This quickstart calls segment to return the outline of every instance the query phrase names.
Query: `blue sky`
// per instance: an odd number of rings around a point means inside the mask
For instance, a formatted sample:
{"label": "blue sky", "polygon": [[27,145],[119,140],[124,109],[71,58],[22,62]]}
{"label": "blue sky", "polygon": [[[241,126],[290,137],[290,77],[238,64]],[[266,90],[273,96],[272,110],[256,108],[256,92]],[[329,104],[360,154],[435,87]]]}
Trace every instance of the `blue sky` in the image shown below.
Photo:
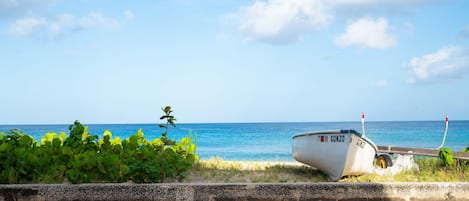
{"label": "blue sky", "polygon": [[53,0],[0,0],[0,92],[0,124],[23,124],[70,123],[77,119],[87,123],[144,123],[159,122],[160,108],[169,105],[173,106],[178,122],[267,122],[300,121],[359,121],[361,112],[365,112],[369,121],[404,120],[443,120],[446,113],[452,119],[469,120],[469,1],[409,0],[224,0],[193,0],[141,1],[79,0],[75,1]]}

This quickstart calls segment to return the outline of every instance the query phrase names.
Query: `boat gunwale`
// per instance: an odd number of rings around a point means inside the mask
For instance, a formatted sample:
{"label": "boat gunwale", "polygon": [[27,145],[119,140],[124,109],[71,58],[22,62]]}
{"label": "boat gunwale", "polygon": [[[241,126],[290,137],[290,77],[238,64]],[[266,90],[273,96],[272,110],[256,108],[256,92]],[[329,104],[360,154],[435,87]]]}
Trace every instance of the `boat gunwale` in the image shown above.
{"label": "boat gunwale", "polygon": [[303,133],[293,136],[293,139],[300,137],[310,136],[322,134],[330,135],[331,134],[353,134],[357,136],[361,139],[362,139],[370,145],[372,146],[375,151],[376,154],[378,151],[378,147],[368,138],[359,132],[353,129],[342,129],[340,130],[330,130],[316,131]]}
{"label": "boat gunwale", "polygon": [[361,138],[362,136],[362,134],[357,131],[353,129],[344,129],[340,130],[329,130],[317,131],[302,133],[298,134],[294,136],[293,135],[293,139],[297,137],[308,136],[316,135],[321,134],[354,134]]}

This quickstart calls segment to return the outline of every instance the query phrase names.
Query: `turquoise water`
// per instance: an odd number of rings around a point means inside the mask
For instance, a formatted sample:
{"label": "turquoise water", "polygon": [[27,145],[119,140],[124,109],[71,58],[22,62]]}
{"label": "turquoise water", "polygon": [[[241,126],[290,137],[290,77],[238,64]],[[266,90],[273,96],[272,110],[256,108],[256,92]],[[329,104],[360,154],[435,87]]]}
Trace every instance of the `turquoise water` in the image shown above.
{"label": "turquoise water", "polygon": [[[178,124],[176,128],[171,128],[167,137],[173,139],[179,139],[185,136],[190,132],[197,135],[197,152],[202,159],[218,156],[228,160],[282,161],[293,161],[291,153],[292,136],[298,133],[321,130],[351,129],[361,130],[361,122],[313,122],[311,123],[223,123],[201,124]],[[444,121],[411,121],[407,122],[366,122],[366,134],[376,145],[388,145],[427,148],[436,148],[441,142],[444,130]],[[157,124],[92,124],[88,127],[90,133],[101,136],[104,130],[111,130],[114,136],[125,138],[134,133],[141,127],[147,139],[152,139],[160,136],[162,131]],[[469,145],[469,121],[450,121],[445,147],[449,147],[453,150],[460,150]],[[0,125],[0,132],[6,132],[12,128],[18,128],[38,140],[47,132],[68,132],[68,125]]]}

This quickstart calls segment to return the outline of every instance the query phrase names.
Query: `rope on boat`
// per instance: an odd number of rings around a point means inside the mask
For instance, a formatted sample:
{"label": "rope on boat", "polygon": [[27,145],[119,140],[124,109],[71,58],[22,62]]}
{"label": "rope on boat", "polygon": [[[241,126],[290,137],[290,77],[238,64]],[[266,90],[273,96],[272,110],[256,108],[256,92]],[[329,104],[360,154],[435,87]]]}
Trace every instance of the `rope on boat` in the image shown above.
{"label": "rope on boat", "polygon": [[362,137],[365,137],[365,131],[364,120],[365,116],[363,111],[362,114]]}
{"label": "rope on boat", "polygon": [[444,134],[443,139],[441,143],[436,149],[441,149],[444,145],[447,133],[448,127],[448,115],[446,115],[446,120]]}

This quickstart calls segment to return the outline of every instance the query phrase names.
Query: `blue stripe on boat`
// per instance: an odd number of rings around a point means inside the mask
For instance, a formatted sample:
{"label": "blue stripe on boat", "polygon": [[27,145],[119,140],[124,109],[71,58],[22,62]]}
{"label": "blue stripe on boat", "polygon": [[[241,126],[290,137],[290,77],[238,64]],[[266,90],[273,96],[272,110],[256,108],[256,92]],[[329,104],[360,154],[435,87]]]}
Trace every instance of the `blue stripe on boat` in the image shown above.
{"label": "blue stripe on boat", "polygon": [[344,134],[351,133],[356,134],[360,136],[362,136],[360,135],[362,134],[357,131],[353,129],[343,129],[345,130],[340,130],[340,133]]}

